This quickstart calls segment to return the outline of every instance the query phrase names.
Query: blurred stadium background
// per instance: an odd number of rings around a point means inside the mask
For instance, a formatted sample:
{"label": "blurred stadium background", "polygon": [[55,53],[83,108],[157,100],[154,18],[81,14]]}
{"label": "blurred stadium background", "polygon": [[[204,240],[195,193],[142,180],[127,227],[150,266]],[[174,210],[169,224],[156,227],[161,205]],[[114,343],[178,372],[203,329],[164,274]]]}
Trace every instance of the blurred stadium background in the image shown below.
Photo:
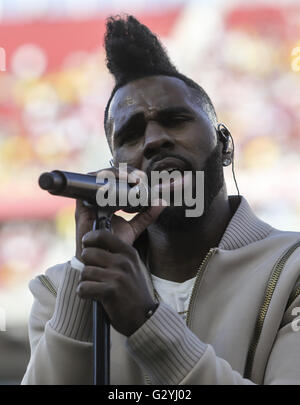
{"label": "blurred stadium background", "polygon": [[[1,0],[0,5],[0,239],[0,327],[0,357],[0,384],[19,384],[29,358],[27,323],[32,300],[28,287],[28,281],[54,264],[69,260],[74,252],[74,202],[66,199],[53,197],[38,188],[37,179],[41,172],[56,169],[85,172],[107,167],[110,156],[103,129],[103,113],[113,82],[106,70],[102,44],[106,18],[111,14],[132,13],[159,35],[180,71],[190,76],[205,88],[215,104],[219,119],[230,128],[235,140],[236,152],[236,174],[241,194],[247,197],[255,211],[261,218],[278,228],[289,230],[300,230],[300,61],[292,51],[300,45],[300,0],[220,1],[142,0]],[[236,193],[230,168],[226,168],[226,176],[230,195]]]}

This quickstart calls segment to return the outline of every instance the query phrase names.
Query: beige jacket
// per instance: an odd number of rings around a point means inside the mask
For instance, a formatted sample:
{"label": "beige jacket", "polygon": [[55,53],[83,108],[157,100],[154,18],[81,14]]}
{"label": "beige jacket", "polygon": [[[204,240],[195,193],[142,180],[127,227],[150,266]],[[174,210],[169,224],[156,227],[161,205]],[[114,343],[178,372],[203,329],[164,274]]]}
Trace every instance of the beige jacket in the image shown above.
{"label": "beige jacket", "polygon": [[[239,206],[228,226],[218,247],[211,249],[199,270],[191,297],[187,325],[174,310],[162,302],[152,317],[128,339],[111,328],[111,384],[239,384],[300,384],[300,275],[300,233],[279,231],[258,219],[243,197]],[[29,321],[29,333],[31,348],[31,358],[22,384],[92,384],[91,302],[80,299],[75,292],[80,271],[72,269],[69,262],[47,269],[46,276],[39,276],[30,282],[30,289],[35,298]],[[151,279],[141,260],[141,269],[148,281],[149,288],[153,293]]]}

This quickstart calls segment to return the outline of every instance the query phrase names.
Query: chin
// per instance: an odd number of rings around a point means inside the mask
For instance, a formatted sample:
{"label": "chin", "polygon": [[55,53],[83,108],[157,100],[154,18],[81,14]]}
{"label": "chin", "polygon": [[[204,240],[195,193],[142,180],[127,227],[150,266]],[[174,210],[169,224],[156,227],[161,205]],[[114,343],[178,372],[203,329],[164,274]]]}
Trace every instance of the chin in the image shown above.
{"label": "chin", "polygon": [[206,216],[205,211],[202,216],[198,217],[186,217],[186,210],[192,207],[179,206],[181,207],[173,206],[167,206],[159,216],[156,222],[157,225],[162,228],[166,231],[181,231],[190,230],[192,226],[201,226]]}

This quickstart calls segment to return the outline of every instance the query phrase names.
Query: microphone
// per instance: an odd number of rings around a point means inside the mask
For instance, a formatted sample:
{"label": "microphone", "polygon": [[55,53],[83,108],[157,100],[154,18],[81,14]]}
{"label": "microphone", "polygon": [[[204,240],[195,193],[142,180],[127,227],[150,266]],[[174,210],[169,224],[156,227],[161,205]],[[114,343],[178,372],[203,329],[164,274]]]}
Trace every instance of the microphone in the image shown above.
{"label": "microphone", "polygon": [[[39,186],[43,189],[54,195],[83,200],[86,204],[95,206],[98,205],[97,200],[97,193],[101,192],[100,188],[107,184],[108,180],[97,180],[97,176],[88,174],[83,174],[57,170],[54,171],[42,173],[39,178]],[[150,195],[148,186],[140,182],[139,184],[135,185],[136,195],[140,202],[135,206],[131,204],[128,195],[132,188],[131,184],[121,180],[116,179],[114,183],[109,185],[110,187],[110,191],[116,193],[116,205],[112,206],[107,203],[107,204],[101,207],[112,213],[121,209],[122,210],[131,213],[139,212],[145,209],[148,205]],[[121,195],[126,203],[125,205],[120,203]],[[108,192],[106,187],[104,194]]]}

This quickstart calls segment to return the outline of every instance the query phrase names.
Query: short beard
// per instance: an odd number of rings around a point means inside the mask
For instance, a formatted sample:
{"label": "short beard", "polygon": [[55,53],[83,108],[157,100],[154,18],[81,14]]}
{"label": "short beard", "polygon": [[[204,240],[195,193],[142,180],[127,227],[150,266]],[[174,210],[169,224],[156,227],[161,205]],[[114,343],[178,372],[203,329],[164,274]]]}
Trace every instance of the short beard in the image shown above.
{"label": "short beard", "polygon": [[[218,142],[217,145],[205,162],[204,167],[200,170],[204,171],[204,207],[203,214],[198,217],[186,217],[186,206],[172,206],[165,208],[158,218],[155,224],[166,231],[184,231],[190,229],[191,227],[202,227],[210,213],[212,208],[212,203],[217,195],[218,195],[224,184],[224,177],[222,159],[222,153]],[[189,207],[187,208],[191,209],[194,207]]]}

